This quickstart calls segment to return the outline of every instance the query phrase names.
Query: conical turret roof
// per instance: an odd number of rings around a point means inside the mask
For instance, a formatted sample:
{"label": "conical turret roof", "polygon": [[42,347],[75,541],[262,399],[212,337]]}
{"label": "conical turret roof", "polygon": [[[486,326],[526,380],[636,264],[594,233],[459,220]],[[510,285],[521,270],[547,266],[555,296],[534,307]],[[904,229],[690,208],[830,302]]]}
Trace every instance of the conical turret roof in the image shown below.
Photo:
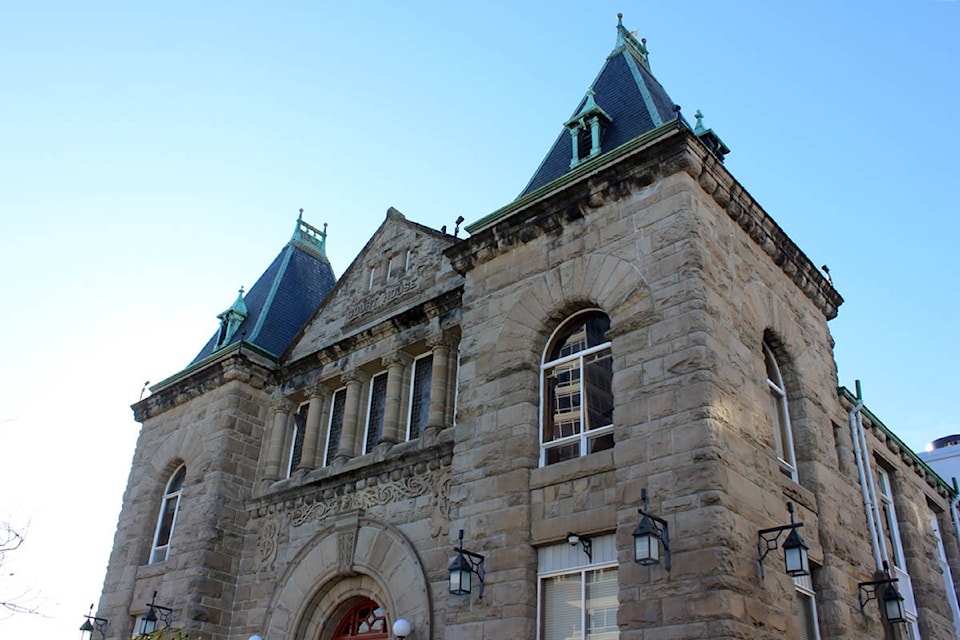
{"label": "conical turret roof", "polygon": [[191,364],[201,361],[221,349],[242,340],[246,344],[251,344],[268,353],[278,357],[284,353],[300,330],[310,319],[337,281],[325,252],[326,230],[320,230],[304,222],[300,215],[293,236],[239,303],[245,307],[246,315],[227,338],[220,330],[213,335]]}
{"label": "conical turret roof", "polygon": [[587,91],[539,167],[518,198],[522,197],[556,180],[575,168],[576,160],[571,163],[574,153],[571,126],[580,118],[591,113],[602,114],[605,118],[599,152],[601,156],[679,116],[672,100],[650,71],[645,39],[639,40],[622,25],[622,16],[618,15],[616,46],[607,58],[601,70]]}

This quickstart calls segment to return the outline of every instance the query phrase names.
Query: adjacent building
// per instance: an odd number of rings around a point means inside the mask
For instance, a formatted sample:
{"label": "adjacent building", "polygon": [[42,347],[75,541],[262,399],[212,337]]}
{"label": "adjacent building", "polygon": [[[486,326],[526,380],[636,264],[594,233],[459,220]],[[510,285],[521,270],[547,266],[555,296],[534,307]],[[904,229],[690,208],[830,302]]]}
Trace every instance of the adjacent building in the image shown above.
{"label": "adjacent building", "polygon": [[[394,638],[394,626],[412,640],[515,638],[547,640],[637,640],[705,638],[955,638],[958,620],[954,583],[960,560],[951,506],[956,494],[848,390],[839,388],[828,325],[843,301],[839,293],[723,165],[727,145],[698,117],[690,124],[651,72],[646,44],[617,24],[615,46],[518,199],[468,226],[466,239],[417,224],[393,209],[338,280],[325,255],[326,232],[298,219],[293,237],[255,285],[219,316],[220,328],[188,367],[155,386],[133,409],[142,426],[99,608],[110,638],[129,638],[156,603],[165,620],[210,640],[325,640]],[[643,517],[661,534],[659,564],[637,563],[634,535]],[[798,532],[809,550],[807,570],[786,574],[783,547]],[[881,607],[891,585],[904,600],[903,622],[890,622]],[[451,593],[451,565],[462,561],[473,581],[471,593]]]}

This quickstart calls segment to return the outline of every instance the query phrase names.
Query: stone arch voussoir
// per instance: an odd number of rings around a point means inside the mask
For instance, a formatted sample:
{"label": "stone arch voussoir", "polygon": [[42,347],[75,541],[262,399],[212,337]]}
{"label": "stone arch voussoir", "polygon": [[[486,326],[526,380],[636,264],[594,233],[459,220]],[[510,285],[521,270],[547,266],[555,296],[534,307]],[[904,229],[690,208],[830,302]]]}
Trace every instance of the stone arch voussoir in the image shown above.
{"label": "stone arch voussoir", "polygon": [[432,638],[431,598],[426,572],[414,547],[398,529],[384,523],[361,516],[355,512],[333,520],[313,537],[294,558],[279,580],[268,609],[265,629],[269,638],[280,640],[324,640],[332,631],[331,626],[357,597],[368,597],[376,601],[384,608],[389,621],[402,617],[410,621],[418,631],[418,637]]}
{"label": "stone arch voussoir", "polygon": [[[532,280],[525,288],[524,293],[507,313],[497,343],[530,350],[531,361],[538,361],[547,339],[556,326],[575,311],[592,306],[600,308],[610,316],[612,330],[648,324],[655,313],[650,289],[636,265],[619,257],[607,254],[591,254],[571,259]],[[502,367],[517,359],[517,348],[500,350],[495,364]]]}

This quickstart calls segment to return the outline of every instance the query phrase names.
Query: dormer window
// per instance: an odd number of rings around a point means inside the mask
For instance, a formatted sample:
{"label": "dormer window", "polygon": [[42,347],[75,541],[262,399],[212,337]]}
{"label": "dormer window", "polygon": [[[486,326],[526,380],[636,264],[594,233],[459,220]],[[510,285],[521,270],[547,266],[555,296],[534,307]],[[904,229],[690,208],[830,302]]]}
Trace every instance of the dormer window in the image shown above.
{"label": "dormer window", "polygon": [[216,348],[218,349],[228,344],[245,318],[249,315],[243,299],[243,288],[241,287],[236,300],[228,309],[217,316],[221,323],[217,338]]}
{"label": "dormer window", "polygon": [[570,167],[573,168],[582,162],[597,156],[601,153],[602,136],[604,129],[612,120],[608,114],[594,102],[594,93],[591,88],[586,95],[584,105],[572,119],[565,124],[571,136],[571,145],[572,149]]}
{"label": "dormer window", "polygon": [[579,161],[584,160],[599,152],[599,144],[595,148],[592,142],[592,138],[593,126],[580,127],[577,132],[577,157]]}

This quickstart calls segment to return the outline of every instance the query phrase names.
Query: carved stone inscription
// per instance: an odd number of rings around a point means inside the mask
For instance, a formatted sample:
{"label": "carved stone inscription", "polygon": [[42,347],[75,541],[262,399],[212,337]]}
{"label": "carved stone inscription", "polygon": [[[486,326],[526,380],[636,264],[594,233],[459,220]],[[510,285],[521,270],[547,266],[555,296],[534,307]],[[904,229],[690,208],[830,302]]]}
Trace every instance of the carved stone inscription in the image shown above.
{"label": "carved stone inscription", "polygon": [[370,294],[348,309],[346,314],[348,322],[353,322],[369,314],[380,310],[419,289],[419,280],[415,277],[404,279],[394,285],[387,286],[379,291]]}

